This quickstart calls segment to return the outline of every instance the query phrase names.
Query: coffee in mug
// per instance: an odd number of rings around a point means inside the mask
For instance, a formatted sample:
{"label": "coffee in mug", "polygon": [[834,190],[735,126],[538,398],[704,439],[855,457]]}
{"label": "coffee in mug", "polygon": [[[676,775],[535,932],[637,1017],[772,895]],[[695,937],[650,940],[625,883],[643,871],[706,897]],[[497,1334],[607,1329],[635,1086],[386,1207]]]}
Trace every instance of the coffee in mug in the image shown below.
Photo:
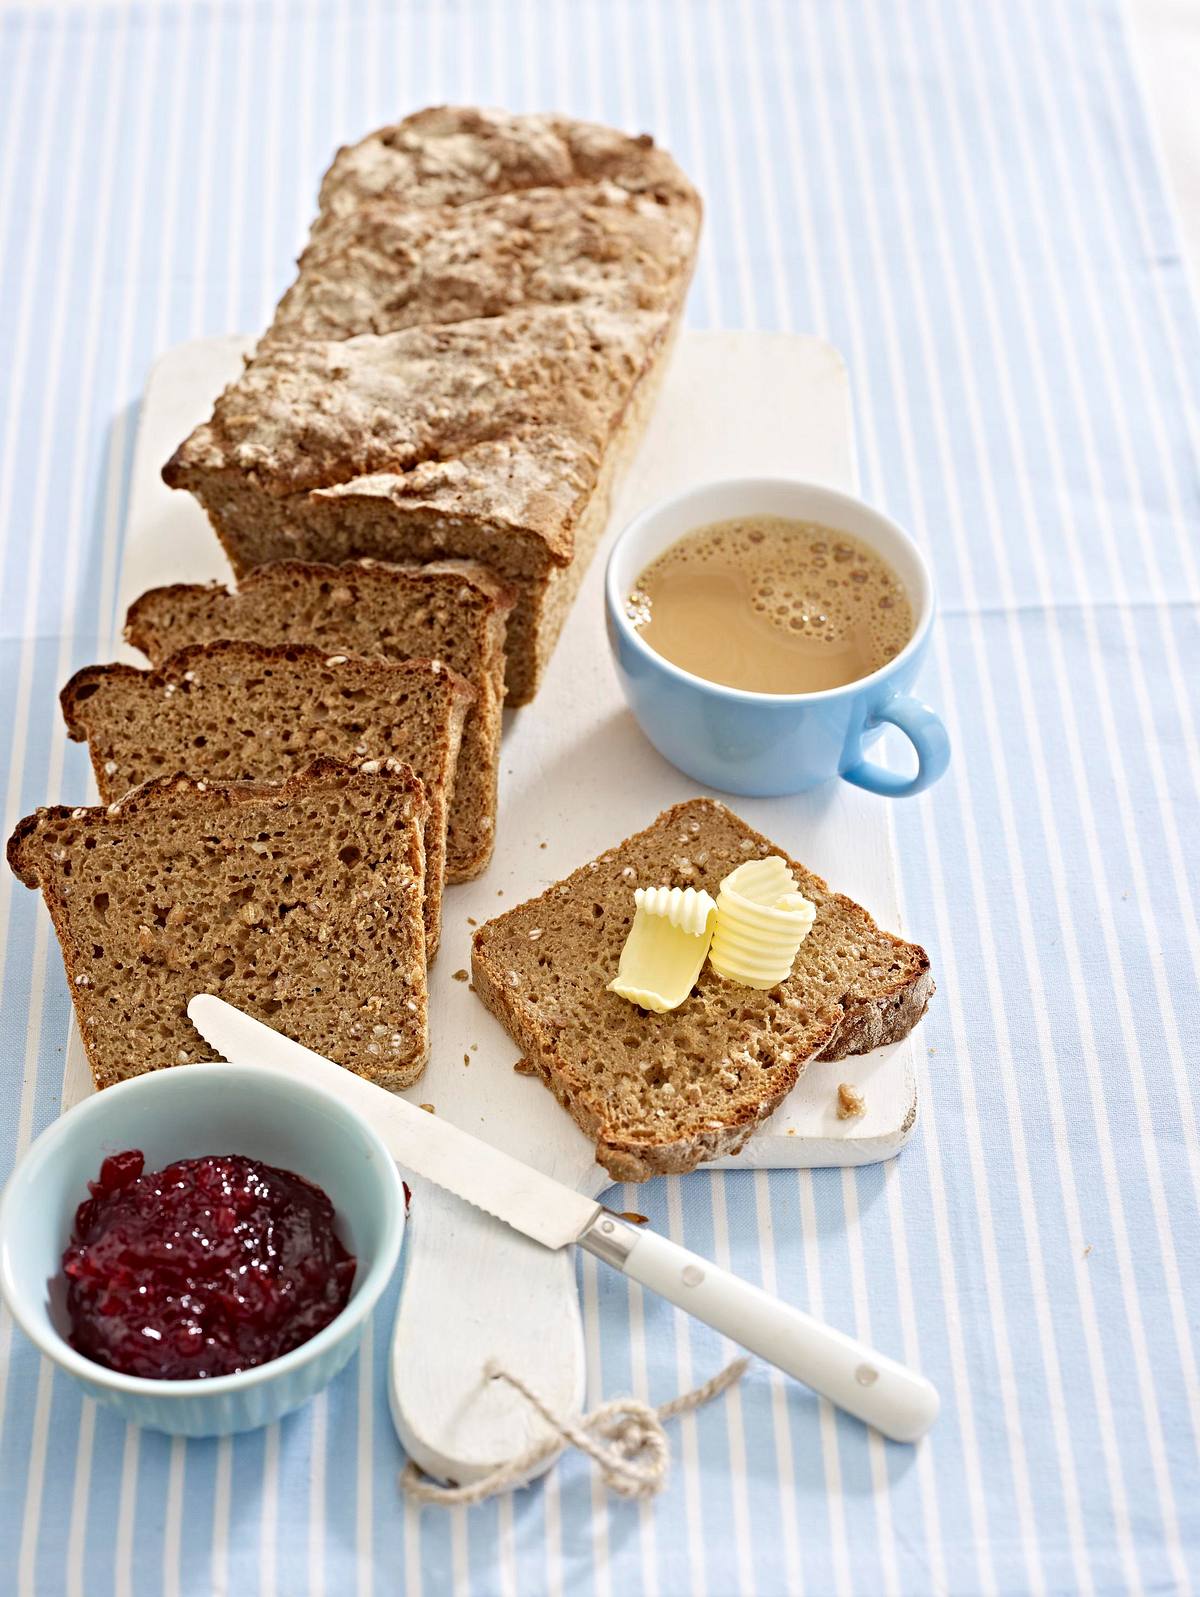
{"label": "coffee in mug", "polygon": [[829,526],[772,515],[754,515],[705,525],[679,539],[645,568],[627,599],[625,612],[647,645],[681,669],[715,683],[758,693],[793,695],[838,688],[867,677],[896,657],[914,635],[915,621],[912,604],[898,576],[880,555],[860,540]]}

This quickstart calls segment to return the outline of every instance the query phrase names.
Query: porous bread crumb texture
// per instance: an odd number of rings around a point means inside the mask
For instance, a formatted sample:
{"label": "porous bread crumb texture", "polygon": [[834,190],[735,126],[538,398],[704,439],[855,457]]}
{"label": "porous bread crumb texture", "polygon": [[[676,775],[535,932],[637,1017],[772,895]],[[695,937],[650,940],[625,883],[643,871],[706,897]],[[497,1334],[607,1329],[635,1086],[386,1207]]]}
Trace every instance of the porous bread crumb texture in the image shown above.
{"label": "porous bread crumb texture", "polygon": [[[934,987],[925,950],[880,930],[864,908],[829,890],[825,883],[715,800],[696,799],[667,810],[650,826],[532,900],[477,929],[473,941],[474,987],[595,1145],[597,1160],[617,1180],[641,1181],[655,1174],[680,1172],[739,1150],[756,1126],[772,1113],[810,1062],[861,1052],[905,1036],[924,1012]],[[721,879],[745,860],[770,854],[787,858],[802,892],[817,905],[817,917],[786,982],[764,993],[726,981],[706,966],[690,997],[676,1010],[660,1015],[644,1012],[607,990],[633,919],[636,886],[690,886],[716,895]]]}
{"label": "porous bread crumb texture", "polygon": [[670,158],[650,141],[563,119],[442,108],[418,114],[339,153],[322,187],[322,207],[298,277],[254,359],[163,470],[168,484],[192,491],[205,507],[237,573],[288,558],[337,561],[364,555],[398,562],[455,556],[486,563],[519,591],[507,639],[507,685],[513,705],[531,699],[606,514],[613,478],[636,444],[680,317],[694,262],[700,215],[699,198]]}
{"label": "porous bread crumb texture", "polygon": [[470,684],[444,666],[427,661],[395,663],[334,654],[306,645],[270,646],[227,640],[181,650],[155,672],[117,664],[83,668],[62,689],[62,706],[70,737],[87,742],[101,797],[111,802],[144,781],[178,773],[217,780],[284,779],[320,755],[371,770],[393,760],[409,764],[423,783],[427,798],[425,915],[430,959],[436,951],[440,930],[448,797],[452,793],[464,715],[474,695]]}
{"label": "porous bread crumb texture", "polygon": [[282,785],[201,783],[178,776],[151,782],[112,808],[43,809],[19,824],[8,844],[9,865],[28,886],[41,888],[58,935],[81,1036],[98,1088],[153,1069],[217,1058],[188,1020],[185,1006],[197,992],[211,992],[359,1074],[389,1088],[407,1087],[420,1075],[428,1050],[424,937],[422,924],[424,799],[420,783],[408,769],[362,776],[331,760],[318,760]]}
{"label": "porous bread crumb texture", "polygon": [[360,560],[336,565],[288,561],[250,571],[235,594],[220,584],[167,586],[150,590],[133,603],[126,619],[125,637],[158,667],[183,648],[227,638],[275,645],[297,642],[384,660],[434,659],[459,672],[476,690],[464,722],[447,833],[446,880],[457,883],[478,875],[490,860],[494,841],[504,681],[504,643],[507,618],[515,596],[482,567],[464,562],[405,567]]}

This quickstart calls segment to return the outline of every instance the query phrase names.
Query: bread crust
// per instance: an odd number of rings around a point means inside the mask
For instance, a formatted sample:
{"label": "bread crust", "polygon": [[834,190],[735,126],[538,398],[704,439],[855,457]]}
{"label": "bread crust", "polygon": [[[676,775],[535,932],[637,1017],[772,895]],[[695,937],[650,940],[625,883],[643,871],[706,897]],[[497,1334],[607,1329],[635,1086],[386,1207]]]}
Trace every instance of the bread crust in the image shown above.
{"label": "bread crust", "polygon": [[413,208],[466,204],[495,195],[548,187],[561,189],[607,181],[628,193],[642,195],[662,203],[697,203],[695,192],[671,157],[646,134],[632,136],[606,126],[554,114],[517,114],[498,110],[444,105],[426,108],[338,150],[321,183],[319,201],[323,219],[341,216],[373,200]]}
{"label": "bread crust", "polygon": [[[926,951],[879,929],[865,909],[838,893],[716,800],[696,799],[669,808],[652,824],[528,902],[481,926],[473,936],[474,990],[514,1038],[537,1073],[595,1144],[597,1161],[617,1180],[640,1181],[657,1174],[683,1173],[704,1162],[737,1153],[757,1126],[770,1117],[812,1060],[840,1058],[903,1038],[922,1017],[934,987]],[[802,891],[818,904],[818,924],[849,924],[874,951],[848,988],[816,999],[805,990],[804,947],[795,972],[777,991],[782,1004],[802,999],[806,1006],[803,1051],[794,1051],[792,1037],[772,1060],[768,1077],[751,1094],[732,1100],[720,1116],[698,1109],[684,1136],[642,1125],[632,1132],[614,1122],[615,1109],[568,1057],[572,1046],[546,1019],[536,972],[527,979],[519,967],[521,936],[551,918],[563,900],[605,898],[602,873],[663,837],[690,836],[690,825],[699,823],[695,847],[705,844],[707,823],[717,816],[747,844],[744,856],[782,854],[797,877]],[[615,996],[598,991],[594,996],[603,1009],[601,1023],[643,1034],[636,1049],[650,1053],[669,1041],[672,1017],[646,1017]],[[761,996],[716,976],[709,967],[697,986],[715,999],[714,1008],[757,1004]],[[704,885],[715,894],[716,882],[700,881],[688,860],[682,873],[663,857],[655,884]],[[720,1050],[737,1046],[728,1034],[713,1044]],[[614,967],[619,944],[604,945]],[[620,888],[632,904],[633,880]],[[881,968],[885,952],[895,971]],[[597,902],[603,913],[614,906]],[[761,1017],[752,1024],[775,1024]],[[524,947],[546,948],[542,941]]]}

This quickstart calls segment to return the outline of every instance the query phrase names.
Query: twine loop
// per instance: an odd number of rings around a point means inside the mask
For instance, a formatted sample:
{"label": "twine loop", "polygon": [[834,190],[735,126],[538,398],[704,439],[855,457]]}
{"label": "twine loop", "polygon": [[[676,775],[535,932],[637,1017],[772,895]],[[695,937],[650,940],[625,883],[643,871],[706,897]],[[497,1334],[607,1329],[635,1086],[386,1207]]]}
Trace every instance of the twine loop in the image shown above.
{"label": "twine loop", "polygon": [[517,1376],[493,1363],[484,1368],[486,1377],[504,1380],[526,1399],[551,1428],[551,1436],[476,1481],[462,1485],[443,1485],[426,1477],[410,1459],[399,1478],[404,1493],[420,1504],[471,1505],[526,1483],[533,1472],[571,1447],[591,1457],[609,1491],[627,1500],[646,1501],[657,1495],[667,1482],[671,1454],[663,1422],[704,1406],[741,1379],[750,1361],[740,1356],[701,1386],[656,1408],[634,1397],[613,1398],[578,1419],[561,1419],[550,1411],[538,1393]]}

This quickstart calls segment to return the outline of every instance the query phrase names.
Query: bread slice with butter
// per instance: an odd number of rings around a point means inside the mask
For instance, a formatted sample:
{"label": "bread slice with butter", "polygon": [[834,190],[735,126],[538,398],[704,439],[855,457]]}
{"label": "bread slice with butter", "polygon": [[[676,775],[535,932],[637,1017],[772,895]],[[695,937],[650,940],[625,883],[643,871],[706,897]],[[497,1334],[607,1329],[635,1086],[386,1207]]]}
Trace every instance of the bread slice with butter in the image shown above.
{"label": "bread slice with butter", "polygon": [[[923,1015],[934,987],[926,951],[878,928],[866,910],[838,893],[716,800],[697,798],[666,810],[651,826],[608,851],[541,895],[480,927],[473,937],[473,978],[476,992],[501,1021],[539,1075],[595,1144],[597,1161],[617,1180],[640,1181],[657,1174],[678,1173],[739,1151],[756,1126],[769,1117],[812,1061],[840,1059],[903,1038]],[[702,888],[716,898],[722,880],[746,860],[782,856],[817,913],[786,980],[766,991],[733,983],[705,965],[688,1000],[667,1013],[647,1013],[609,989],[633,918],[636,887]]]}

